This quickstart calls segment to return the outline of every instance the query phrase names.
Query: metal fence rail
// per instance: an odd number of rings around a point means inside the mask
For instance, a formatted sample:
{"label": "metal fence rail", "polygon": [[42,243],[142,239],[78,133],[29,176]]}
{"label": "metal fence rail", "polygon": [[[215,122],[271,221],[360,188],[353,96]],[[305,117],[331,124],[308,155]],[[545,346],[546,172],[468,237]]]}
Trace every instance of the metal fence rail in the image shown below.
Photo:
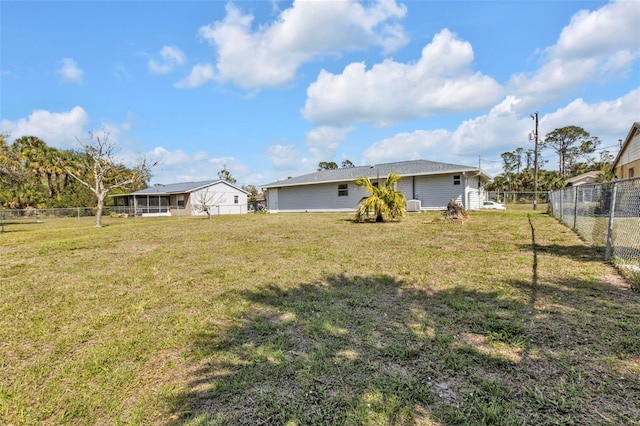
{"label": "metal fence rail", "polygon": [[554,191],[550,193],[549,204],[552,214],[574,230],[591,245],[602,249],[604,260],[614,258],[617,262],[626,266],[636,273],[640,272],[640,178],[628,179],[597,184],[582,185]]}
{"label": "metal fence rail", "polygon": [[[65,221],[66,226],[90,225],[96,213],[96,207],[73,207],[75,208],[25,209],[0,209],[0,232],[4,232],[10,227],[47,222],[51,219],[74,219]],[[165,216],[179,219],[188,216],[193,216],[192,212],[183,206],[144,206],[136,208],[121,206],[106,206],[103,210],[103,220],[160,216]],[[255,211],[246,205],[234,204],[221,204],[210,207],[209,216],[215,216],[233,214],[241,214]],[[199,216],[208,216],[206,212],[197,209],[193,212]]]}
{"label": "metal fence rail", "polygon": [[534,197],[537,197],[538,203],[548,203],[548,192],[542,191],[537,192],[537,194],[532,191],[508,191],[504,190],[502,191],[485,191],[485,200],[491,200],[503,203],[522,204],[526,204],[533,203]]}

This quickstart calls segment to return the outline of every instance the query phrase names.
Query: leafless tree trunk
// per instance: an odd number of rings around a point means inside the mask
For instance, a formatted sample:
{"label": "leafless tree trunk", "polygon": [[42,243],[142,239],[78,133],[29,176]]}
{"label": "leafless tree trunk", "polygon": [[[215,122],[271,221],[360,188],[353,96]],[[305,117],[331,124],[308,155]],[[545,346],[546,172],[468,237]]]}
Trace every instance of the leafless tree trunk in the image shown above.
{"label": "leafless tree trunk", "polygon": [[89,132],[89,142],[80,144],[82,153],[85,157],[83,164],[79,164],[74,167],[64,167],[71,176],[91,190],[97,198],[97,207],[95,219],[95,227],[101,227],[101,221],[105,200],[109,192],[117,188],[129,189],[135,186],[142,186],[151,176],[151,170],[157,163],[150,164],[146,159],[139,159],[132,168],[128,168],[118,162],[115,157],[116,149],[115,143],[109,141],[109,132],[104,130],[101,138],[94,132]]}
{"label": "leafless tree trunk", "polygon": [[214,207],[219,207],[220,204],[226,201],[223,194],[219,194],[215,192],[211,192],[207,190],[203,190],[198,193],[195,201],[196,201],[194,206],[197,211],[206,213],[210,220],[211,216],[211,209]]}

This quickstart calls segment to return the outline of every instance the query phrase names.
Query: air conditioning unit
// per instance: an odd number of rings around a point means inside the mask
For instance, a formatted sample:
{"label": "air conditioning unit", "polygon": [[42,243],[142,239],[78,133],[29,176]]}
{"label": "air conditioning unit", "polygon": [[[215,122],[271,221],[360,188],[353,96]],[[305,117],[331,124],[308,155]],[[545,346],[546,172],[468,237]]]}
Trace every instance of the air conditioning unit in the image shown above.
{"label": "air conditioning unit", "polygon": [[420,212],[421,210],[421,201],[419,200],[413,199],[411,200],[407,200],[407,206],[406,208],[407,212]]}

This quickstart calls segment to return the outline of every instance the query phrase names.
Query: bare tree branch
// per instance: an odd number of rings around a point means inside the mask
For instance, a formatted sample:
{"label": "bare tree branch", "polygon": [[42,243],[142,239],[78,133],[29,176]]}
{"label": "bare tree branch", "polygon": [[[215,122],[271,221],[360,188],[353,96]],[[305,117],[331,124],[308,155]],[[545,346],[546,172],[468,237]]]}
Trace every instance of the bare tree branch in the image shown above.
{"label": "bare tree branch", "polygon": [[211,211],[213,207],[216,207],[225,202],[224,194],[219,194],[215,192],[209,191],[209,189],[198,192],[194,206],[197,212],[203,212],[207,214],[210,219],[211,216]]}
{"label": "bare tree branch", "polygon": [[130,189],[134,186],[139,186],[145,183],[151,176],[151,169],[157,165],[143,158],[138,160],[131,170],[116,160],[116,144],[108,139],[110,134],[107,130],[103,130],[102,137],[94,132],[89,132],[89,142],[85,143],[78,141],[80,146],[80,153],[84,155],[85,161],[75,167],[66,166],[65,169],[73,178],[93,192],[97,199],[97,206],[95,226],[101,228],[101,218],[106,196],[115,189]]}

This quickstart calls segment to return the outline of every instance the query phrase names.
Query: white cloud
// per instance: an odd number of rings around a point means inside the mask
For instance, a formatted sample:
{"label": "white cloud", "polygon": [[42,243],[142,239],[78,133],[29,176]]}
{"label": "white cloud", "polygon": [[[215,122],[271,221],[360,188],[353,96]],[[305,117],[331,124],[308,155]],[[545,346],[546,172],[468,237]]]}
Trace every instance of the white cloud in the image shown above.
{"label": "white cloud", "polygon": [[157,166],[152,170],[153,176],[151,180],[152,184],[160,183],[165,184],[213,179],[217,177],[216,173],[212,170],[209,164],[209,155],[203,152],[189,153],[179,149],[172,151],[168,150],[162,146],[158,146],[151,151],[146,153],[146,157],[153,162],[157,162]]}
{"label": "white cloud", "polygon": [[437,130],[431,131],[421,130],[417,130],[413,132],[403,132],[377,142],[364,151],[362,159],[362,164],[374,164],[398,161],[422,159],[429,159],[442,158],[436,152],[439,146],[445,146],[449,144],[451,135],[447,130]]}
{"label": "white cloud", "polygon": [[62,65],[57,72],[64,82],[76,84],[82,84],[83,80],[84,71],[77,66],[77,62],[70,58],[64,58],[60,61]]}
{"label": "white cloud", "polygon": [[123,63],[119,62],[115,62],[117,63],[114,63],[112,68],[114,76],[118,79],[120,80],[127,81],[127,82],[131,81],[131,77],[126,67]]}
{"label": "white cloud", "polygon": [[9,77],[13,79],[19,79],[19,76],[13,72],[9,70],[1,70],[0,72],[0,76],[5,77]]}
{"label": "white cloud", "polygon": [[[172,152],[169,151],[163,147],[156,147],[149,155],[154,161],[158,161],[162,166],[178,166],[187,165],[191,163],[193,157],[181,150],[177,150]],[[201,162],[204,159],[200,159]]]}
{"label": "white cloud", "polygon": [[423,159],[470,166],[474,166],[484,159],[494,159],[489,163],[485,161],[482,165],[483,170],[493,174],[500,173],[500,162],[496,162],[502,152],[511,151],[518,147],[527,148],[529,134],[533,129],[533,122],[530,117],[519,116],[516,111],[519,100],[513,97],[507,97],[488,113],[463,122],[452,132],[443,129],[427,130],[419,130],[409,133],[400,133],[377,142],[363,152],[363,163],[367,164],[412,159]]}
{"label": "white cloud", "polygon": [[307,132],[305,141],[312,157],[311,161],[315,162],[326,161],[333,158],[338,147],[347,137],[349,133],[354,129],[350,127],[339,127],[321,126],[308,132]]}
{"label": "white cloud", "polygon": [[640,87],[617,99],[589,104],[580,98],[553,112],[545,115],[540,124],[540,131],[541,137],[557,128],[569,125],[575,125],[583,128],[592,135],[600,138],[603,146],[610,146],[626,136],[632,123],[639,120],[638,109],[640,105]]}
{"label": "white cloud", "polygon": [[637,1],[622,0],[610,3],[595,11],[582,10],[573,16],[569,25],[563,29],[556,45],[550,48],[550,52],[554,57],[573,58],[608,57],[620,51],[633,50],[638,53],[639,46],[640,8]]}
{"label": "white cloud", "polygon": [[452,134],[450,149],[452,154],[472,156],[485,155],[488,151],[495,157],[504,152],[520,147],[525,147],[529,142],[528,135],[534,130],[534,123],[529,115],[521,116],[518,112],[520,100],[509,95],[499,104],[494,107],[486,114],[463,122]]}
{"label": "white cloud", "polygon": [[520,73],[513,75],[508,85],[509,92],[522,98],[522,107],[526,109],[532,108],[544,102],[557,100],[581,84],[599,80],[604,77],[627,72],[633,62],[640,58],[640,48],[638,28],[640,28],[640,9],[636,1],[619,1],[610,3],[595,11],[581,11],[574,15],[569,25],[563,29],[556,44],[547,48],[544,54],[542,66],[535,73]]}
{"label": "white cloud", "polygon": [[199,36],[217,49],[218,60],[215,69],[215,78],[219,81],[230,81],[245,89],[282,86],[292,81],[300,65],[320,55],[375,46],[381,47],[383,52],[390,52],[406,44],[408,40],[403,28],[396,21],[403,18],[407,8],[393,0],[380,0],[369,4],[351,0],[318,1],[306,0],[295,0],[291,7],[281,12],[273,23],[252,29],[253,15],[244,13],[230,3],[226,6],[227,15],[224,19],[199,28]]}
{"label": "white cloud", "polygon": [[323,157],[322,160],[316,161],[311,159],[302,152],[296,145],[290,144],[277,144],[268,147],[264,151],[270,162],[273,167],[268,171],[259,175],[259,179],[255,181],[257,185],[264,184],[275,181],[305,174],[315,171],[319,161],[327,160]]}
{"label": "white cloud", "polygon": [[294,145],[285,145],[278,144],[268,147],[265,151],[265,153],[269,158],[272,164],[277,168],[286,170],[289,169],[294,169],[299,163],[302,155],[299,149]]}
{"label": "white cloud", "polygon": [[199,151],[192,153],[179,149],[171,151],[159,145],[151,151],[146,153],[146,158],[153,161],[157,161],[158,165],[152,170],[153,176],[150,182],[152,184],[160,183],[164,184],[199,181],[213,179],[218,179],[218,172],[226,168],[237,181],[236,185],[240,186],[250,184],[264,183],[262,173],[253,173],[248,166],[235,157],[212,157],[204,151]]}
{"label": "white cloud", "polygon": [[15,122],[7,120],[2,120],[1,124],[2,132],[9,132],[12,138],[16,139],[23,136],[36,136],[46,142],[49,146],[66,149],[73,147],[77,142],[78,137],[81,139],[86,136],[86,126],[89,120],[88,114],[79,105],[67,112],[63,112],[59,113],[42,110],[37,110],[31,113],[27,119],[21,119]]}
{"label": "white cloud", "polygon": [[214,79],[215,73],[213,66],[209,64],[196,64],[193,68],[189,76],[179,82],[175,83],[174,87],[179,88],[195,88],[200,86],[204,84],[208,81]]}
{"label": "white cloud", "polygon": [[[409,133],[400,133],[376,142],[363,152],[362,164],[366,164],[413,159],[424,159],[473,166],[482,160],[482,168],[493,174],[501,173],[500,154],[521,147],[526,150],[535,148],[528,137],[535,127],[534,122],[529,114],[523,115],[518,112],[521,100],[510,95],[488,113],[463,122],[452,132],[443,129],[427,130],[419,130]],[[638,105],[640,105],[640,87],[619,98],[609,101],[588,103],[581,99],[577,99],[567,105],[552,112],[540,116],[539,133],[541,137],[557,128],[573,125],[579,126],[601,139],[603,147],[616,145],[618,140],[626,136],[632,123],[638,120]],[[615,154],[616,148],[609,148]]]}
{"label": "white cloud", "polygon": [[417,130],[411,133],[403,132],[377,142],[365,150],[363,154],[363,163],[367,164],[394,161],[424,159],[472,166],[478,163],[478,156],[485,157],[499,158],[500,153],[514,149],[519,146],[526,146],[528,142],[528,135],[533,128],[533,121],[528,117],[521,117],[516,113],[515,108],[519,101],[513,97],[507,97],[488,113],[463,122],[452,132],[443,129],[427,130]]}
{"label": "white cloud", "polygon": [[322,70],[316,81],[309,86],[305,106],[302,113],[305,118],[316,124],[340,125],[355,122],[364,122],[379,126],[440,113],[472,110],[489,106],[496,102],[502,95],[501,86],[494,80],[471,69],[473,61],[473,50],[468,42],[458,39],[455,34],[445,29],[434,36],[432,42],[423,48],[421,58],[415,63],[400,63],[388,59],[366,71],[364,63],[350,63],[339,76]]}
{"label": "white cloud", "polygon": [[313,172],[317,169],[318,163],[322,161],[332,161],[340,144],[346,140],[348,135],[353,129],[352,127],[340,127],[320,126],[305,133],[305,144],[308,149],[308,153],[304,153],[295,144],[276,144],[268,147],[265,151],[273,167],[273,171],[268,174],[261,175],[265,180],[258,182],[261,184],[282,179],[291,176],[296,176]]}
{"label": "white cloud", "polygon": [[163,61],[157,61],[151,58],[148,62],[149,71],[155,74],[169,74],[177,66],[183,65],[186,60],[186,56],[179,48],[171,46],[163,46],[160,52],[160,55]]}

